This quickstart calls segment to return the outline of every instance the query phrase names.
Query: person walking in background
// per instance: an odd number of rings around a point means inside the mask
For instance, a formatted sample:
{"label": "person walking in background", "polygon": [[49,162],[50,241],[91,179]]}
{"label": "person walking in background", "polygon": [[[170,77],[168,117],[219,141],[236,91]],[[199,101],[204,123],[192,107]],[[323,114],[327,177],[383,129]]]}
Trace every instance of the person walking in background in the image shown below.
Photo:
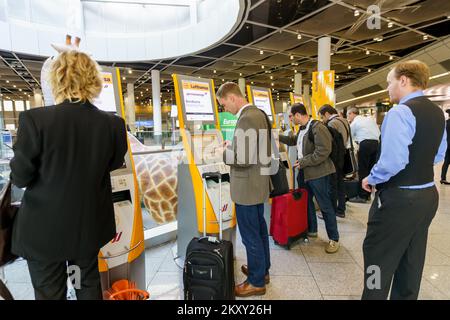
{"label": "person walking in background", "polygon": [[426,253],[428,229],[436,213],[439,202],[439,196],[434,181],[434,164],[443,161],[447,145],[444,116],[440,108],[423,95],[423,90],[427,87],[430,75],[429,67],[416,59],[399,63],[390,71],[387,77],[389,97],[392,103],[398,103],[386,115],[382,125],[381,150],[379,158],[368,177],[364,177],[362,186],[368,192],[376,188],[375,198],[370,209],[366,236],[363,244],[364,264],[364,284],[363,299],[386,299],[391,291],[390,299],[417,299],[419,292]]}
{"label": "person walking in background", "polygon": [[363,178],[368,176],[376,161],[378,147],[379,143],[380,131],[376,122],[373,118],[359,115],[359,111],[356,107],[348,108],[347,114],[347,118],[350,123],[351,131],[353,140],[359,145],[358,158],[358,173],[360,186],[359,189],[359,196],[349,199],[350,202],[359,203],[367,203],[370,199],[370,193],[361,188],[361,183]]}
{"label": "person walking in background", "polygon": [[12,250],[16,255],[26,258],[36,299],[50,299],[65,300],[67,292],[67,265],[77,265],[81,272],[81,288],[76,290],[77,299],[82,300],[102,299],[102,295],[98,262],[99,249],[115,237],[116,231],[110,176],[109,172],[122,167],[127,150],[126,127],[123,119],[97,109],[91,102],[101,93],[102,80],[98,64],[83,52],[68,51],[60,54],[52,64],[50,75],[52,91],[57,105],[33,109],[20,113],[17,140],[13,147],[14,156],[10,163],[12,184],[26,189],[14,225],[12,239]]}
{"label": "person walking in background", "polygon": [[331,152],[332,144],[332,138],[328,129],[319,121],[313,121],[309,116],[303,104],[298,103],[291,106],[291,113],[293,117],[294,124],[300,124],[300,130],[296,136],[289,136],[279,135],[279,142],[292,146],[297,145],[298,159],[294,166],[302,171],[298,175],[297,179],[299,185],[303,185],[303,178],[308,192],[308,237],[317,237],[318,233],[317,218],[313,201],[313,197],[315,197],[320,207],[325,223],[327,233],[329,240],[325,250],[328,253],[336,253],[339,249],[339,234],[337,224],[335,210],[330,195],[331,176],[335,171],[335,167],[329,156]]}
{"label": "person walking in background", "polygon": [[[440,182],[441,184],[450,185],[450,181],[449,183],[446,178],[449,165],[450,165],[450,139],[448,138],[447,139],[447,148],[444,162],[442,166],[441,173],[441,178]],[[447,109],[445,112],[448,114],[446,122],[446,129],[447,137],[449,137],[450,137],[450,109]]]}
{"label": "person walking in background", "polygon": [[345,218],[346,204],[346,195],[344,181],[344,175],[343,168],[345,153],[345,149],[348,147],[349,141],[350,126],[347,120],[339,116],[337,110],[328,104],[324,104],[319,110],[319,115],[327,126],[335,129],[342,138],[343,148],[340,161],[342,166],[335,164],[336,169],[336,173],[333,175],[331,183],[331,198],[335,207],[336,215],[341,218]]}

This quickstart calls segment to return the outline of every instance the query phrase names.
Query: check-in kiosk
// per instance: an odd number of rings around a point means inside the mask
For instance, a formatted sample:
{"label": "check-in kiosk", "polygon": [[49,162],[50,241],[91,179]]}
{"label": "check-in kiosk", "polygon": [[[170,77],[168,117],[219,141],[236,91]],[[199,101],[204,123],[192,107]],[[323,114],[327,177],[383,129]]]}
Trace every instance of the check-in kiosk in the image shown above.
{"label": "check-in kiosk", "polygon": [[294,185],[294,181],[292,166],[288,156],[287,150],[284,145],[279,143],[278,136],[280,129],[277,125],[278,123],[277,121],[272,98],[271,90],[268,88],[259,87],[247,85],[247,93],[249,100],[249,102],[265,112],[268,116],[272,123],[272,132],[274,135],[277,148],[278,148],[280,161],[285,165],[289,187],[289,189],[293,189]]}
{"label": "check-in kiosk", "polygon": [[[144,233],[140,200],[135,168],[129,142],[127,138],[128,150],[125,156],[122,168],[111,172],[111,179],[116,227],[116,236],[102,248],[99,254],[99,267],[103,291],[109,288],[115,281],[125,279],[136,283],[137,288],[145,290],[146,286],[145,277],[145,254]],[[125,119],[125,115],[119,69],[102,67],[103,87],[101,94],[93,104],[104,111],[113,113]]]}
{"label": "check-in kiosk", "polygon": [[[218,118],[218,113],[213,80],[173,74],[181,136],[185,152],[183,160],[178,166],[178,184],[177,188],[178,198],[177,219],[178,223],[177,244],[177,254],[179,258],[184,259],[187,246],[193,237],[200,236],[206,226],[206,234],[214,236],[219,234],[219,209],[223,214],[223,239],[235,242],[235,229],[236,223],[235,212],[230,193],[230,168],[224,163],[220,152],[216,152],[216,149],[221,147],[223,141]],[[204,225],[203,216],[203,189],[202,174],[208,172],[220,172],[222,176],[222,207],[218,209],[219,199],[219,189],[218,180],[210,179],[206,180],[206,220]],[[214,125],[216,129],[208,130],[201,130],[206,125]]]}

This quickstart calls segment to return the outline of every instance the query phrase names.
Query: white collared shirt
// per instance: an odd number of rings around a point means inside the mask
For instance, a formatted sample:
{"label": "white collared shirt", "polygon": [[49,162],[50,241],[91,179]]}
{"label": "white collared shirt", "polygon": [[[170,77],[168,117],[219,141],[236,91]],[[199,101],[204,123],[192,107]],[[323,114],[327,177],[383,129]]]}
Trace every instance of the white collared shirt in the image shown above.
{"label": "white collared shirt", "polygon": [[251,104],[249,103],[245,105],[238,111],[238,114],[237,112],[236,116],[238,120],[243,110],[249,106],[251,106]]}
{"label": "white collared shirt", "polygon": [[297,142],[297,147],[298,159],[302,159],[303,157],[303,139],[305,135],[308,131],[312,121],[310,119],[307,124],[305,129],[299,131]]}
{"label": "white collared shirt", "polygon": [[362,142],[364,140],[379,140],[380,135],[380,131],[376,122],[372,117],[366,117],[359,115],[355,117],[350,125],[352,133],[353,139],[355,141],[358,143]]}

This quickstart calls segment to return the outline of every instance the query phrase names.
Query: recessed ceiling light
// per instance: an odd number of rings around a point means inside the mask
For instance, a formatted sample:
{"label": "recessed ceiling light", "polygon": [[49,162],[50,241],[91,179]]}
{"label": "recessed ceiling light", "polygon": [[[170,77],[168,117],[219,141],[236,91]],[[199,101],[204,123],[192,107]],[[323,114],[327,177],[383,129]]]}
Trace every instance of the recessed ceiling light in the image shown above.
{"label": "recessed ceiling light", "polygon": [[339,79],[339,75],[336,75],[336,79]]}
{"label": "recessed ceiling light", "polygon": [[254,84],[253,80],[251,83],[252,84]]}
{"label": "recessed ceiling light", "polygon": [[262,50],[260,50],[260,55],[263,55],[264,53],[264,51]]}
{"label": "recessed ceiling light", "polygon": [[213,70],[214,75],[217,71],[215,70]]}
{"label": "recessed ceiling light", "polygon": [[125,81],[126,79],[126,77],[121,77],[123,78],[121,79]]}
{"label": "recessed ceiling light", "polygon": [[291,60],[294,60],[294,56],[292,54],[290,57]]}
{"label": "recessed ceiling light", "polygon": [[390,56],[389,59],[392,60],[395,58],[392,56]]}
{"label": "recessed ceiling light", "polygon": [[239,76],[242,76],[242,73],[239,73]]}
{"label": "recessed ceiling light", "polygon": [[263,64],[261,67],[263,70],[265,68]]}
{"label": "recessed ceiling light", "polygon": [[271,81],[273,78],[273,76],[270,76]]}
{"label": "recessed ceiling light", "polygon": [[423,40],[428,40],[428,35],[424,35],[423,38]]}
{"label": "recessed ceiling light", "polygon": [[161,80],[161,83],[164,83],[164,80]]}
{"label": "recessed ceiling light", "polygon": [[298,40],[301,40],[302,39],[302,35],[300,34],[298,34],[297,37]]}
{"label": "recessed ceiling light", "polygon": [[274,83],[272,81],[271,86],[274,86]]}
{"label": "recessed ceiling light", "polygon": [[361,14],[360,13],[359,10],[355,10],[354,12],[354,16],[357,17]]}
{"label": "recessed ceiling light", "polygon": [[10,83],[10,81],[8,80],[6,80],[6,83]]}
{"label": "recessed ceiling light", "polygon": [[368,71],[370,74],[372,70],[369,68]]}
{"label": "recessed ceiling light", "polygon": [[388,23],[388,28],[392,28],[393,27],[393,23],[391,22]]}
{"label": "recessed ceiling light", "polygon": [[132,74],[133,70],[132,72],[132,69],[129,69],[128,72],[130,74]]}
{"label": "recessed ceiling light", "polygon": [[16,85],[13,85],[14,88],[16,88]]}
{"label": "recessed ceiling light", "polygon": [[294,73],[297,73],[297,70],[294,70]]}
{"label": "recessed ceiling light", "polygon": [[146,90],[147,91],[149,91],[148,87]]}
{"label": "recessed ceiling light", "polygon": [[351,65],[348,65],[348,69],[351,69],[352,68]]}
{"label": "recessed ceiling light", "polygon": [[366,52],[366,55],[369,55],[370,53],[370,51],[368,49]]}

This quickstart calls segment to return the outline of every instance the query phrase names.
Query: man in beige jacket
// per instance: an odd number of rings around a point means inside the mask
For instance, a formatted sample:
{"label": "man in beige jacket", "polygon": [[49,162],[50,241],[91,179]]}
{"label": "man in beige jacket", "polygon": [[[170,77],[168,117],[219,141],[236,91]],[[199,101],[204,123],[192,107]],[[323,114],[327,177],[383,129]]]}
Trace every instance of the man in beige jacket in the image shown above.
{"label": "man in beige jacket", "polygon": [[335,210],[330,195],[330,183],[331,175],[336,171],[333,163],[329,156],[332,149],[332,139],[331,134],[325,126],[321,122],[311,120],[303,104],[297,103],[290,108],[294,123],[301,125],[299,133],[295,136],[279,136],[280,142],[289,145],[297,145],[298,159],[294,166],[301,170],[298,176],[299,185],[303,184],[301,179],[304,178],[308,192],[308,237],[317,237],[317,218],[313,201],[313,197],[315,197],[320,207],[325,223],[329,242],[325,249],[327,253],[334,253],[338,251],[339,247],[339,235],[337,225]]}
{"label": "man in beige jacket", "polygon": [[265,114],[255,106],[249,104],[235,83],[227,82],[220,87],[217,93],[218,102],[224,106],[225,110],[233,114],[238,118],[232,144],[225,143],[226,147],[223,155],[225,163],[230,166],[231,199],[235,202],[237,222],[243,243],[246,249],[248,263],[240,268],[247,277],[246,281],[236,286],[235,291],[236,296],[243,297],[265,294],[266,290],[265,285],[270,281],[269,277],[270,259],[268,235],[268,231],[264,216],[264,202],[268,201],[270,190],[270,179],[268,168],[270,161],[270,151],[269,124]]}

